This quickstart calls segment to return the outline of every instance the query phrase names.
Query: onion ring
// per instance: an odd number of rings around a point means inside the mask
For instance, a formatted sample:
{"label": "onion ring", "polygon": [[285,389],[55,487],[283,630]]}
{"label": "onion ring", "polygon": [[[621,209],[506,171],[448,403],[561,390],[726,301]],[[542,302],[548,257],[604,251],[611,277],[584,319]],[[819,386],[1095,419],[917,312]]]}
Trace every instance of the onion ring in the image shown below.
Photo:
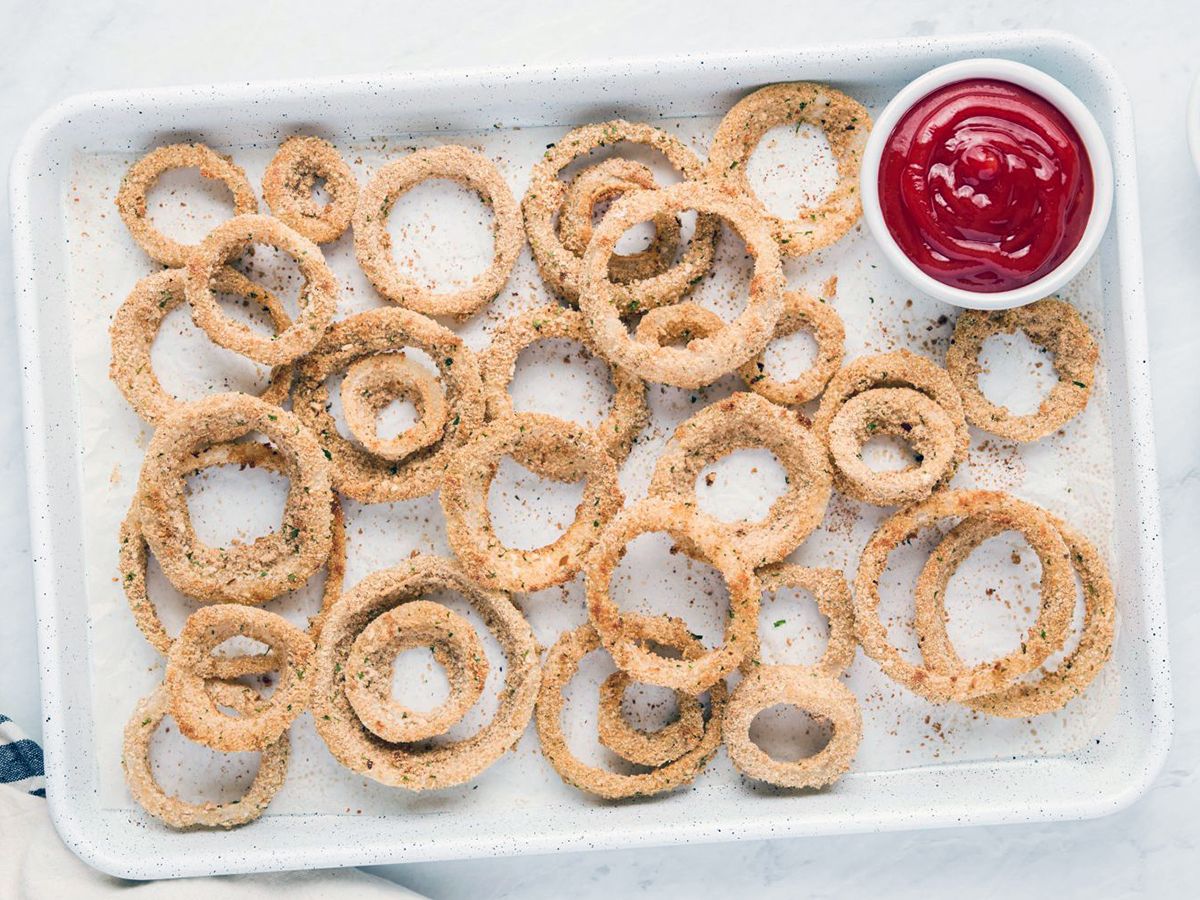
{"label": "onion ring", "polygon": [[[170,696],[170,711],[184,736],[214,749],[230,752],[262,749],[283,735],[294,719],[308,707],[313,679],[304,680],[313,652],[313,643],[307,634],[289,623],[279,615],[256,608],[230,604],[201,607],[189,617],[169,653],[164,683]],[[270,698],[253,714],[234,718],[221,712],[208,689],[213,648],[233,636],[246,636],[267,644],[282,658],[277,685]]]}
{"label": "onion ring", "polygon": [[[524,349],[539,341],[558,338],[578,341],[591,353],[590,340],[580,313],[553,303],[506,320],[493,332],[491,346],[480,355],[480,368],[488,417],[494,420],[505,418],[515,413],[508,390],[514,376],[517,359]],[[618,465],[628,457],[634,441],[649,420],[645,383],[634,375],[611,365],[610,374],[615,389],[610,413],[595,431]]]}
{"label": "onion ring", "polygon": [[[151,695],[139,701],[125,727],[122,760],[125,779],[133,799],[151,815],[173,828],[214,827],[232,828],[258,818],[284,784],[290,755],[290,742],[286,732],[263,747],[257,772],[246,793],[236,800],[225,803],[191,803],[166,793],[154,777],[150,756],[150,741],[161,721],[169,712],[169,694],[161,684]],[[262,699],[250,687],[214,680],[207,685],[217,702],[247,716],[253,715],[261,707]]]}
{"label": "onion ring", "polygon": [[[729,756],[735,767],[747,776],[776,786],[792,788],[822,788],[832,783],[848,770],[863,736],[861,716],[856,696],[837,680],[802,666],[763,666],[755,669],[738,684],[729,700],[723,723],[724,739]],[[827,745],[815,755],[795,761],[775,760],[754,743],[750,736],[750,725],[759,713],[778,704],[792,705],[814,716],[829,720],[833,727],[833,736]]]}
{"label": "onion ring", "polygon": [[[662,766],[645,773],[627,775],[598,768],[584,763],[572,754],[563,735],[561,717],[565,702],[563,691],[578,669],[580,661],[588,654],[600,648],[601,642],[595,628],[588,623],[574,630],[562,634],[547,655],[536,711],[536,726],[544,755],[566,783],[586,792],[610,799],[643,797],[666,792],[693,781],[720,747],[722,723],[727,692],[724,682],[718,679],[710,688],[711,712],[701,740],[696,746]],[[691,644],[686,655],[698,660],[704,653],[702,648]],[[631,623],[635,616],[627,615]]]}
{"label": "onion ring", "polygon": [[693,341],[707,338],[719,332],[725,325],[724,320],[714,312],[691,302],[686,301],[649,310],[640,320],[635,331],[636,340],[658,347],[667,347],[680,342],[686,347]]}
{"label": "onion ring", "polygon": [[[649,488],[649,495],[685,504],[703,522],[704,527],[736,550],[756,568],[778,562],[792,552],[820,524],[831,494],[831,478],[823,448],[792,412],[751,393],[740,392],[706,407],[680,425],[658,459]],[[738,449],[764,447],[778,458],[787,474],[787,491],[773,502],[765,520],[725,522],[699,510],[694,487],[702,469]]]}
{"label": "onion ring", "polygon": [[243,170],[228,158],[199,143],[180,143],[155,148],[131,166],[123,178],[116,199],[118,210],[132,237],[153,260],[169,267],[178,268],[186,265],[190,253],[199,245],[187,245],[170,238],[158,231],[149,221],[147,198],[149,191],[160,175],[171,169],[198,168],[204,178],[222,181],[233,194],[235,216],[257,212],[258,206],[254,191]]}
{"label": "onion ring", "polygon": [[[595,231],[581,262],[579,305],[598,351],[613,363],[651,381],[692,389],[707,385],[761,353],[772,336],[783,310],[784,279],[778,252],[764,222],[746,203],[702,182],[684,182],[660,190],[629,193],[617,200]],[[754,263],[747,306],[740,315],[711,337],[695,340],[686,348],[660,347],[631,339],[618,313],[616,286],[607,277],[607,266],[619,237],[630,227],[665,212],[677,214],[689,209],[715,214],[726,221],[742,238]]]}
{"label": "onion ring", "polygon": [[[366,451],[382,459],[399,461],[438,442],[444,433],[449,418],[445,394],[435,376],[400,352],[360,358],[347,368],[340,392],[347,429]],[[418,421],[393,438],[383,439],[378,436],[377,421],[379,413],[396,399],[406,399],[413,403],[419,415]]]}
{"label": "onion ring", "polygon": [[[1019,682],[999,691],[963,701],[971,708],[992,715],[1013,718],[1031,717],[1056,710],[1084,691],[1110,657],[1114,636],[1116,600],[1108,570],[1095,547],[1079,532],[1058,518],[1051,518],[1071,553],[1072,563],[1083,587],[1084,621],[1078,646],[1051,671],[1042,671],[1039,679]],[[926,665],[942,674],[963,671],[967,668],[955,651],[946,629],[945,595],[949,580],[957,567],[985,540],[1005,530],[1005,524],[983,516],[964,520],[947,534],[925,565],[918,579],[916,625],[920,648]]]}
{"label": "onion ring", "polygon": [[[418,151],[386,165],[374,175],[363,190],[353,219],[355,253],[363,272],[384,297],[408,309],[428,315],[444,315],[467,319],[497,296],[507,283],[524,243],[519,207],[503,176],[490,159],[466,147],[447,145]],[[435,178],[450,179],[478,194],[494,210],[494,259],[487,270],[463,290],[446,293],[435,292],[400,273],[391,250],[391,241],[387,228],[387,218],[396,200],[417,184]]]}
{"label": "onion ring", "polygon": [[[737,668],[754,646],[761,589],[752,569],[723,537],[707,527],[686,505],[650,497],[621,512],[606,529],[587,560],[584,571],[589,618],[619,668],[638,681],[697,694]],[[624,623],[630,614],[621,611],[610,596],[611,579],[628,543],[640,534],[663,531],[682,544],[686,542],[691,556],[718,569],[729,591],[729,609],[722,645],[692,659],[672,660],[642,647]]]}
{"label": "onion ring", "polygon": [[[483,404],[476,358],[457,335],[430,319],[397,306],[361,312],[333,325],[317,350],[304,359],[297,369],[292,408],[299,419],[315,433],[332,462],[334,485],[339,491],[362,503],[392,502],[416,498],[437,491],[449,462],[467,435],[473,433],[483,420]],[[439,369],[451,417],[439,442],[399,462],[378,458],[341,435],[328,409],[329,399],[325,380],[363,358],[410,347],[427,352]]]}
{"label": "onion ring", "polygon": [[[353,641],[346,665],[349,674],[344,683],[347,697],[362,725],[384,740],[394,742],[414,742],[441,735],[462,719],[482,694],[489,667],[482,644],[468,620],[441,604],[425,601],[414,601],[386,611],[366,626]],[[422,712],[404,706],[391,697],[395,656],[401,651],[428,646],[438,663],[446,670],[450,685],[449,698],[433,710]]]}
{"label": "onion ring", "polygon": [[[164,389],[153,370],[151,347],[166,315],[185,302],[185,271],[171,268],[140,279],[115,313],[110,328],[112,351],[109,376],[139,416],[153,425],[184,404]],[[233,294],[261,305],[268,313],[278,334],[291,326],[291,320],[276,297],[232,268],[225,267],[215,276],[214,285],[216,292]],[[292,366],[282,365],[271,369],[269,383],[258,396],[267,403],[280,406],[288,397],[292,379]]]}
{"label": "onion ring", "polygon": [[[313,716],[318,732],[335,758],[346,768],[384,784],[416,791],[444,788],[465,782],[482,773],[517,742],[531,718],[541,676],[536,639],[527,621],[504,593],[483,590],[472,583],[453,561],[418,555],[400,566],[368,575],[344,596],[327,614],[317,648],[314,679]],[[498,639],[506,657],[505,681],[496,715],[472,737],[426,749],[385,742],[360,723],[343,687],[347,675],[345,663],[358,633],[378,614],[442,588],[457,591],[472,603]]]}
{"label": "onion ring", "polygon": [[[993,434],[1019,442],[1030,442],[1049,435],[1083,411],[1089,399],[1099,354],[1097,345],[1087,326],[1073,306],[1061,300],[1047,298],[1022,307],[990,312],[964,310],[958,318],[946,360],[947,371],[961,395],[966,417],[973,424]],[[1030,340],[1051,351],[1058,380],[1033,414],[1015,415],[988,400],[980,388],[978,379],[982,370],[979,357],[984,342],[991,336],[1012,333],[1022,330]]]}
{"label": "onion ring", "polygon": [[[522,205],[527,235],[544,281],[553,292],[575,303],[583,289],[582,257],[565,247],[554,229],[553,217],[562,210],[568,187],[558,176],[564,169],[593,150],[624,141],[647,146],[660,152],[689,183],[703,178],[704,167],[698,157],[677,138],[647,124],[616,121],[588,124],[573,130],[548,149],[542,159],[534,166]],[[693,289],[711,268],[719,230],[716,216],[702,214],[697,219],[695,231],[682,259],[660,275],[627,284],[613,283],[605,299],[626,315],[672,303]],[[658,221],[661,216],[675,216],[676,210],[662,208],[645,217],[645,221]],[[607,259],[600,269],[607,277],[611,264]],[[633,221],[613,237],[615,259],[615,242]]]}
{"label": "onion ring", "polygon": [[[881,524],[863,550],[854,587],[855,627],[862,647],[890,677],[933,702],[959,701],[1002,690],[1038,666],[1065,642],[1075,604],[1075,588],[1069,553],[1053,521],[1040,508],[1000,492],[969,490],[945,490],[899,512]],[[1041,604],[1037,619],[1022,641],[1020,650],[959,672],[942,674],[926,664],[917,666],[905,660],[889,641],[886,628],[879,616],[879,584],[891,550],[923,529],[946,517],[968,518],[981,514],[1001,524],[1004,529],[1021,532],[1041,561]]]}
{"label": "onion ring", "polygon": [[[853,396],[842,405],[829,426],[829,452],[834,468],[834,480],[840,492],[854,499],[879,506],[903,505],[923,499],[952,477],[956,464],[954,456],[957,437],[955,423],[940,405],[921,392],[908,388],[873,388]],[[909,444],[918,463],[901,470],[876,471],[862,459],[862,446],[876,435],[900,437]]]}
{"label": "onion ring", "polygon": [[[746,197],[760,215],[765,217],[784,257],[799,256],[835,243],[851,229],[863,212],[858,187],[862,156],[872,122],[866,109],[854,99],[829,86],[804,82],[770,84],[742,98],[722,119],[709,150],[709,179],[728,184]],[[823,130],[837,166],[838,182],[828,196],[815,207],[798,209],[795,216],[788,220],[770,214],[749,183],[746,166],[762,138],[777,125],[813,125]]]}
{"label": "onion ring", "polygon": [[[817,357],[812,366],[796,377],[786,382],[778,380],[766,373],[765,360],[762,354],[741,367],[738,372],[752,391],[779,405],[794,406],[816,399],[843,363],[845,331],[842,319],[830,304],[803,291],[785,291],[784,296],[784,310],[775,328],[772,341],[802,331],[812,332],[818,348]],[[832,296],[836,289],[836,277],[830,279],[824,291]]]}
{"label": "onion ring", "polygon": [[[148,448],[139,480],[141,523],[147,542],[169,580],[180,592],[202,600],[257,604],[299,587],[329,558],[332,542],[332,494],[328,466],[313,435],[290,413],[244,394],[218,394],[188,405],[165,419],[156,431]],[[282,529],[248,543],[215,549],[198,539],[190,518],[182,473],[187,470],[193,455],[213,445],[233,440],[255,431],[263,433],[286,459],[291,480]]]}
{"label": "onion ring", "polygon": [[[532,592],[569,581],[582,568],[585,558],[623,502],[615,462],[592,430],[545,414],[524,412],[488,425],[466,444],[451,461],[439,492],[451,547],[473,579],[486,588]],[[573,482],[586,477],[586,486],[572,525],[553,543],[528,551],[504,546],[494,532],[488,510],[488,492],[501,458],[510,454],[517,462],[544,478]]]}
{"label": "onion ring", "polygon": [[[828,568],[813,568],[781,563],[759,569],[756,573],[764,592],[773,594],[782,588],[799,588],[810,592],[816,601],[819,612],[827,618],[829,625],[829,636],[826,649],[816,664],[806,667],[820,676],[836,677],[845,673],[855,658],[858,642],[854,629],[854,614],[852,596],[840,570]],[[756,644],[740,667],[744,675],[762,666],[761,649],[756,632]]]}
{"label": "onion ring", "polygon": [[[320,341],[336,312],[337,282],[318,246],[277,219],[260,215],[243,215],[226,221],[211,231],[187,260],[186,293],[195,323],[216,343],[266,365],[274,366],[289,363],[310,352]],[[262,335],[250,327],[227,316],[216,301],[213,282],[229,261],[256,243],[267,244],[288,253],[296,262],[305,280],[300,292],[300,316],[290,327],[273,336]]]}
{"label": "onion ring", "polygon": [[[294,136],[286,139],[268,165],[263,176],[263,196],[273,215],[314,243],[321,244],[337,240],[349,226],[358,201],[358,184],[350,168],[333,145],[326,140],[313,136]],[[317,178],[324,179],[330,201],[319,207],[311,194]]]}

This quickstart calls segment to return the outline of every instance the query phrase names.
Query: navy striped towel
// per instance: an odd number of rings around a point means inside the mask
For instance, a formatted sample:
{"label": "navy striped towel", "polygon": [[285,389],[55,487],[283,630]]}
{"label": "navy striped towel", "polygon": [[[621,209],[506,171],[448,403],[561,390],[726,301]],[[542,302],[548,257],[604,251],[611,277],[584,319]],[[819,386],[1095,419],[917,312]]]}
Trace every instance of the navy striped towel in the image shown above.
{"label": "navy striped towel", "polygon": [[42,748],[34,741],[30,739],[6,716],[0,713],[0,783],[37,796],[45,797],[45,786]]}

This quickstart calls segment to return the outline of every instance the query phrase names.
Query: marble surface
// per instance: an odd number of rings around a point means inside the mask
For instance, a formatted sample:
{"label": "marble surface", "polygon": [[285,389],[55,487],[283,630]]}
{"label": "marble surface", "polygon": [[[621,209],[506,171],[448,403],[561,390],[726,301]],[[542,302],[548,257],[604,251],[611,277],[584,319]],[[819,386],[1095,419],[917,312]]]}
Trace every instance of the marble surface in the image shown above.
{"label": "marble surface", "polygon": [[[187,4],[167,15],[160,3],[107,1],[88,4],[10,1],[0,7],[0,160],[6,165],[24,129],[41,110],[72,93],[98,89],[494,64],[520,64],[813,44],[845,39],[937,34],[1003,28],[1055,28],[1075,33],[1110,57],[1131,89],[1137,121],[1146,275],[1176,699],[1176,737],[1168,763],[1150,793],[1126,812],[1093,822],[874,835],[389,867],[389,877],[436,897],[530,896],[697,896],[733,893],[762,896],[853,897],[885,892],[898,897],[945,893],[987,898],[1020,892],[1034,896],[1193,896],[1200,796],[1200,702],[1190,688],[1200,676],[1200,613],[1192,608],[1200,583],[1200,557],[1193,547],[1200,534],[1200,416],[1196,415],[1200,344],[1200,182],[1187,153],[1183,117],[1189,86],[1200,70],[1200,37],[1191,0],[1144,0],[1135,4],[1029,0],[883,3],[855,0],[820,6],[764,2],[647,4],[638,0],[579,3],[492,2],[385,6],[343,0],[335,5],[221,3]],[[0,616],[0,708],[36,735],[40,724],[30,566],[8,236],[0,231],[0,382],[11,386],[0,397],[0,565],[6,583]],[[0,199],[0,220],[7,220],[7,195]]]}

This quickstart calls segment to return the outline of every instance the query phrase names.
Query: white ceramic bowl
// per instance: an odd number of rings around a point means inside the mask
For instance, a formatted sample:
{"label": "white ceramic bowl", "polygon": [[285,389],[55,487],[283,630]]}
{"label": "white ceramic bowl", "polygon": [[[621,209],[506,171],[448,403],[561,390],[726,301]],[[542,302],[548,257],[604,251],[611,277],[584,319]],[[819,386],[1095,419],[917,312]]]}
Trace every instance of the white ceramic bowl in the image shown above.
{"label": "white ceramic bowl", "polygon": [[[866,223],[890,263],[917,289],[935,298],[962,307],[985,310],[1006,309],[1030,303],[1054,293],[1079,272],[1099,246],[1111,214],[1113,187],[1112,164],[1107,144],[1097,122],[1079,98],[1061,83],[1033,67],[1007,60],[984,58],[959,61],[938,67],[912,81],[891,100],[876,121],[865,151],[861,173],[861,193]],[[1068,257],[1042,278],[1013,290],[989,293],[972,291],[942,283],[926,273],[911,261],[892,237],[884,221],[878,196],[878,173],[885,144],[900,118],[918,101],[943,86],[967,79],[994,79],[1010,82],[1036,93],[1057,107],[1075,127],[1088,153],[1094,181],[1093,205],[1081,240]]]}

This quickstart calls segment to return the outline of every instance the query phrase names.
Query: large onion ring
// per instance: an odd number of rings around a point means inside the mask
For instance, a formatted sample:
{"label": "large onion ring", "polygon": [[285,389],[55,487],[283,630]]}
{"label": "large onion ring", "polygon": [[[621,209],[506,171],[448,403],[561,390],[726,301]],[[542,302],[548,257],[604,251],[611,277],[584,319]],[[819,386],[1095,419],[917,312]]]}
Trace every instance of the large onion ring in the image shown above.
{"label": "large onion ring", "polygon": [[[818,397],[843,362],[845,332],[842,320],[831,304],[802,291],[785,291],[784,296],[784,310],[774,330],[773,340],[802,331],[811,332],[817,345],[817,357],[809,368],[791,380],[781,381],[767,374],[763,354],[746,363],[738,370],[750,389],[774,403],[789,406],[796,406]],[[831,295],[835,292],[836,277],[826,285],[825,293]]]}
{"label": "large onion ring", "polygon": [[[780,563],[760,569],[756,573],[764,592],[773,594],[782,588],[798,588],[810,592],[816,601],[819,612],[828,619],[829,633],[826,649],[818,662],[808,668],[819,675],[835,677],[845,673],[855,658],[858,643],[854,628],[854,614],[852,596],[840,570],[828,568],[812,568]],[[756,633],[756,644],[740,667],[744,675],[762,666],[761,649]]]}
{"label": "large onion ring", "polygon": [[[358,200],[358,184],[350,168],[334,146],[326,140],[313,136],[293,136],[285,140],[263,173],[263,195],[273,215],[314,243],[321,244],[337,240],[349,226]],[[330,199],[326,205],[318,206],[311,194],[317,178],[323,179]]]}
{"label": "large onion ring", "polygon": [[[449,418],[445,394],[434,374],[400,353],[383,353],[359,359],[348,366],[340,391],[343,412],[349,432],[366,451],[382,459],[399,461],[436,443],[442,438]],[[377,423],[380,412],[396,399],[405,399],[413,404],[420,416],[417,422],[396,436],[386,439],[379,437]]]}

